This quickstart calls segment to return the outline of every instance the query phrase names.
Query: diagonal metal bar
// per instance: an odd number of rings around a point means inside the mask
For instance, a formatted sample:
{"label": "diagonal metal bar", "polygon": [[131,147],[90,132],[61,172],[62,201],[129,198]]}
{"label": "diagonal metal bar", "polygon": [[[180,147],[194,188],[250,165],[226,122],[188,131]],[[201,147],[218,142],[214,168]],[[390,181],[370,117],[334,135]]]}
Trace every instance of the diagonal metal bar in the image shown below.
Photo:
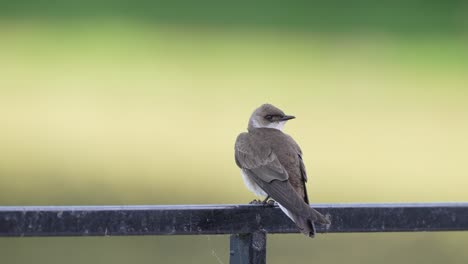
{"label": "diagonal metal bar", "polygon": [[[174,206],[16,206],[0,206],[0,236],[111,236],[134,235],[186,235],[209,234],[246,234],[264,230],[268,233],[298,233],[297,229],[290,219],[286,217],[278,207],[265,207],[261,205],[176,205]],[[317,228],[318,233],[363,232],[439,231],[449,231],[468,230],[468,203],[415,203],[411,204],[328,204],[312,205],[318,210],[329,217],[332,225]]]}

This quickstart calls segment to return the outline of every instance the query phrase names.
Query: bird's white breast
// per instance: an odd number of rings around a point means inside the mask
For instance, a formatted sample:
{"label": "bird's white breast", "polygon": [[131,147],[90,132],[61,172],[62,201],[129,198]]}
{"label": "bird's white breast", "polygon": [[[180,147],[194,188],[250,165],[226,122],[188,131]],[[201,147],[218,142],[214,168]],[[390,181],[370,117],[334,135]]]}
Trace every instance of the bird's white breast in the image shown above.
{"label": "bird's white breast", "polygon": [[245,174],[243,170],[241,168],[241,174],[243,178],[245,184],[247,188],[248,189],[256,195],[259,196],[267,196],[267,194],[246,174]]}

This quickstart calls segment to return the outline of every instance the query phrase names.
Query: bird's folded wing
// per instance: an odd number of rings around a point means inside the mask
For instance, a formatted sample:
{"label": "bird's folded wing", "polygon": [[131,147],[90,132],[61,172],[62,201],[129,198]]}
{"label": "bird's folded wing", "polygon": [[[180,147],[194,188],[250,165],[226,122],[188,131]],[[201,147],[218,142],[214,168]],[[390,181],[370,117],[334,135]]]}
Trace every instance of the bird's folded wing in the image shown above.
{"label": "bird's folded wing", "polygon": [[309,204],[309,200],[307,192],[307,188],[305,184],[307,181],[308,180],[306,171],[304,163],[302,158],[302,154],[298,154],[300,165],[300,169],[301,175],[303,182],[302,181],[304,192],[304,199],[305,203]]}
{"label": "bird's folded wing", "polygon": [[288,173],[279,161],[277,157],[270,147],[266,144],[262,144],[258,142],[254,143],[251,135],[247,133],[242,133],[237,138],[235,146],[235,157],[237,165],[242,169],[254,171],[258,178],[265,182],[269,182],[276,180],[284,181],[288,179]]}

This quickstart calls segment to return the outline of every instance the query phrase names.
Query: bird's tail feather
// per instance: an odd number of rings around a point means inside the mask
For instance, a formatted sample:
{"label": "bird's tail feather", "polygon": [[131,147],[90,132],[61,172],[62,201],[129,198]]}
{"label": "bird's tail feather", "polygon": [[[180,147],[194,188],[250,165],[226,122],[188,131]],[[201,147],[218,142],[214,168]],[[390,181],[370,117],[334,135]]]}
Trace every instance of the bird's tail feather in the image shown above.
{"label": "bird's tail feather", "polygon": [[243,171],[255,181],[260,187],[263,190],[277,202],[284,213],[296,223],[303,232],[309,234],[313,229],[313,222],[321,224],[330,224],[330,222],[321,214],[304,201],[304,199],[299,196],[289,182],[287,181],[272,180],[271,182],[266,182],[260,179],[255,173],[250,170],[245,170]]}
{"label": "bird's tail feather", "polygon": [[304,218],[299,216],[294,215],[294,219],[293,220],[296,224],[300,230],[303,234],[312,238],[315,236],[316,231],[315,227],[314,222],[309,219]]}
{"label": "bird's tail feather", "polygon": [[319,212],[312,208],[310,208],[310,213],[312,217],[313,221],[319,224],[326,225],[330,224],[330,221],[323,215]]}
{"label": "bird's tail feather", "polygon": [[330,224],[330,221],[327,219],[320,213],[311,207],[309,211],[310,216],[308,217],[301,216],[293,213],[280,204],[278,204],[280,208],[298,227],[302,233],[310,237],[314,237],[316,232],[315,226],[314,222],[321,224]]}

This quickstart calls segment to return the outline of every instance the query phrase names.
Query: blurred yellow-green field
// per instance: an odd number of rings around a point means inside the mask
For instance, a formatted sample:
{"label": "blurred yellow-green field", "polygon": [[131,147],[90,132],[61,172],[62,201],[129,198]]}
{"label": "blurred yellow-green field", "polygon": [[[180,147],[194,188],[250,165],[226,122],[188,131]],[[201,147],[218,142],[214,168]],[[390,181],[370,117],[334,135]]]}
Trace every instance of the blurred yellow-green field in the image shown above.
{"label": "blurred yellow-green field", "polygon": [[[302,147],[309,176],[308,186],[312,203],[383,202],[435,202],[468,200],[468,35],[462,33],[424,32],[420,34],[397,34],[376,30],[312,31],[299,27],[252,27],[248,26],[230,27],[213,24],[145,22],[112,17],[50,20],[34,18],[0,20],[0,205],[154,204],[245,203],[255,198],[244,186],[233,157],[233,147],[236,136],[245,130],[249,116],[254,109],[267,101],[298,117],[287,124],[285,131],[294,137]],[[170,237],[64,238],[0,238],[0,254],[4,263],[228,263],[228,236]],[[464,247],[468,242],[467,233],[431,233],[395,234],[325,234],[311,240],[299,235],[273,235],[268,238],[268,263],[463,263],[468,256]]]}

